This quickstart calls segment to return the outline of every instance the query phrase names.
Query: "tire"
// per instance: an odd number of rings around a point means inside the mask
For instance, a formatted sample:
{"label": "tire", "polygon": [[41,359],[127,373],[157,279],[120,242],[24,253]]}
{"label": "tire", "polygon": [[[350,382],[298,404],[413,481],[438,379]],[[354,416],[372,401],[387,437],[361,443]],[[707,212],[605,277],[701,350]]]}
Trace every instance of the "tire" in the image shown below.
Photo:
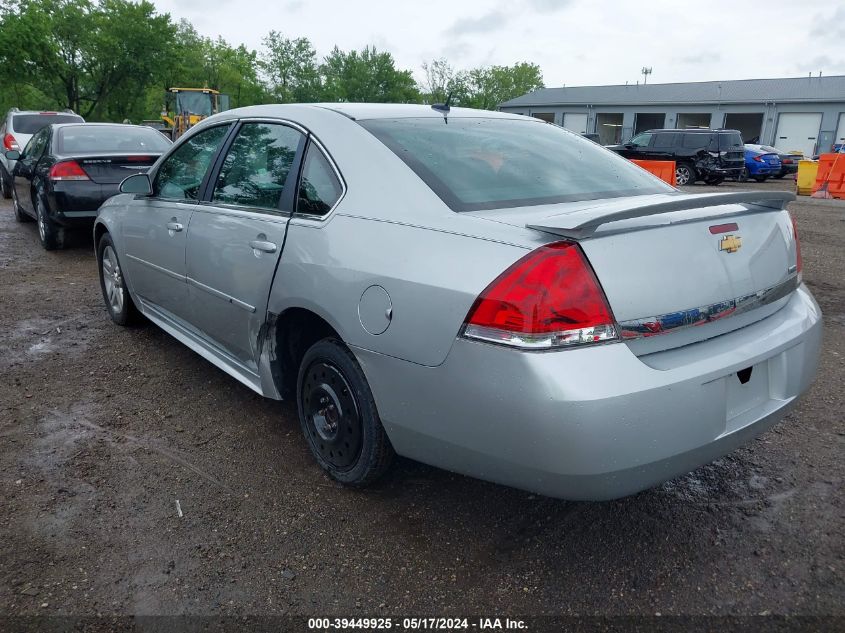
{"label": "tire", "polygon": [[773,178],[779,180],[783,178],[784,178],[785,174],[781,173],[780,174],[774,175]]}
{"label": "tire", "polygon": [[676,185],[681,186],[694,184],[696,177],[694,168],[690,165],[686,163],[680,163],[676,165],[675,173],[676,179]]}
{"label": "tire", "polygon": [[137,323],[140,319],[140,314],[127,288],[114,244],[109,234],[105,233],[97,244],[97,258],[101,290],[107,309],[112,320],[118,325],[125,326]]}
{"label": "tire", "polygon": [[14,215],[16,220],[22,223],[28,223],[34,221],[31,217],[22,210],[18,202],[17,196],[15,191],[13,189],[12,194]]}
{"label": "tire", "polygon": [[364,487],[378,479],[389,467],[395,454],[380,420],[372,393],[364,375],[354,356],[343,343],[332,337],[317,342],[307,350],[301,362],[297,382],[297,406],[301,426],[310,450],[317,462],[333,479],[347,486]]}
{"label": "tire", "polygon": [[765,182],[768,178],[768,176],[755,176],[754,179],[756,182],[761,183]]}
{"label": "tire", "polygon": [[750,173],[747,167],[744,167],[743,170],[737,179],[738,182],[746,182],[748,181],[750,177]]}
{"label": "tire", "polygon": [[8,181],[9,177],[5,168],[0,168],[0,195],[5,199],[12,199],[12,188]]}
{"label": "tire", "polygon": [[62,247],[64,238],[64,229],[58,225],[50,218],[46,203],[44,201],[42,196],[36,194],[36,217],[40,241],[45,250],[55,250]]}
{"label": "tire", "polygon": [[712,176],[714,177],[709,177],[705,179],[705,184],[712,186],[715,186],[720,184],[724,181],[724,177],[720,176]]}

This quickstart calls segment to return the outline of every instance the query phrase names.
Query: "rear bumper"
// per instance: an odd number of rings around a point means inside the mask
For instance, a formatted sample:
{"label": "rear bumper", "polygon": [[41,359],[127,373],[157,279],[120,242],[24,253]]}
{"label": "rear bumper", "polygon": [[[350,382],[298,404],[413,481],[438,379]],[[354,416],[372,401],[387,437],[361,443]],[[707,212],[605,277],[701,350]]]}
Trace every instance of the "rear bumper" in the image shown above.
{"label": "rear bumper", "polygon": [[726,178],[732,178],[736,177],[742,173],[744,167],[729,167],[709,166],[701,171],[706,176],[723,176]]}
{"label": "rear bumper", "polygon": [[99,207],[109,198],[119,193],[119,184],[100,184],[87,181],[62,181],[53,183],[50,195],[50,208],[52,212],[52,219],[60,225],[68,227],[88,227],[92,225],[98,214]]}
{"label": "rear bumper", "polygon": [[[623,343],[549,353],[526,353],[458,338],[445,362],[439,367],[425,367],[362,350],[355,350],[373,390],[384,426],[398,454],[479,478],[561,498],[599,500],[632,494],[691,470],[733,450],[779,421],[814,380],[821,344],[821,314],[811,294],[802,286],[777,313],[759,322],[718,338],[640,359]],[[749,383],[741,385],[735,372],[753,367]]]}

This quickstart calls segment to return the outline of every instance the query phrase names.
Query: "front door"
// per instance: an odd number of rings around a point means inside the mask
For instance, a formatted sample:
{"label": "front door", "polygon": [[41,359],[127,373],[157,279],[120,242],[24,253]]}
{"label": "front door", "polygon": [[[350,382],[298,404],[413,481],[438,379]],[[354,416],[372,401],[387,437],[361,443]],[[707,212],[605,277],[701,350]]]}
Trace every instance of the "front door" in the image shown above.
{"label": "front door", "polygon": [[204,130],[183,142],[165,159],[153,177],[153,193],[150,197],[138,196],[128,204],[123,216],[120,229],[126,256],[123,263],[134,294],[146,305],[182,319],[187,317],[187,294],[185,255],[188,230],[206,172],[229,130],[230,125],[221,125]]}
{"label": "front door", "polygon": [[264,323],[269,292],[284,242],[288,223],[293,208],[295,183],[306,136],[296,128],[281,123],[259,122],[243,122],[232,142],[210,186],[210,199],[197,206],[191,219],[187,247],[187,273],[191,310],[191,324],[213,343],[247,368],[257,371],[259,329]]}
{"label": "front door", "polygon": [[34,186],[37,174],[38,164],[43,155],[49,139],[50,130],[46,127],[31,137],[24,149],[19,160],[15,164],[13,180],[14,194],[18,204],[26,213],[34,216],[36,212],[33,198]]}

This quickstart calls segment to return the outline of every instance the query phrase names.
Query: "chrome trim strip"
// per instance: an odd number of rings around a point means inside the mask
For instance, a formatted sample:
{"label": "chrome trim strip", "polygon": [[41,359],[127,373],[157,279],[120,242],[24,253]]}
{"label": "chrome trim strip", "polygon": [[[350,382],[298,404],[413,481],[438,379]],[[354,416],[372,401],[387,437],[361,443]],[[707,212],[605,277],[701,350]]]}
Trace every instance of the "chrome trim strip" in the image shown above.
{"label": "chrome trim strip", "polygon": [[186,277],[170,270],[154,264],[130,254],[126,253],[126,257],[141,264],[167,275],[180,281],[185,281]]}
{"label": "chrome trim strip", "polygon": [[255,307],[225,293],[204,284],[190,277],[186,277],[187,283],[216,297],[243,309],[251,313],[255,313],[256,309]]}
{"label": "chrome trim strip", "polygon": [[688,309],[656,316],[623,321],[618,323],[619,334],[625,340],[655,336],[679,331],[688,327],[697,326],[731,316],[735,316],[772,303],[791,294],[800,284],[799,275],[795,275],[774,286],[747,295],[706,306]]}

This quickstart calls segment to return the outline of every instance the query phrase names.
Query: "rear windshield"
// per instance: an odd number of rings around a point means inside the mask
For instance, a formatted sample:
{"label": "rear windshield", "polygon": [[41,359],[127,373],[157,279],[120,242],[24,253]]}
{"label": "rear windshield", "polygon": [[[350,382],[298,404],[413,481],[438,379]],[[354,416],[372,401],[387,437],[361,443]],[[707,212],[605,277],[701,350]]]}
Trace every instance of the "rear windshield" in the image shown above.
{"label": "rear windshield", "polygon": [[58,131],[56,150],[58,154],[77,154],[107,152],[145,153],[150,152],[161,153],[168,149],[170,142],[158,131],[146,127],[81,125],[62,128]]}
{"label": "rear windshield", "polygon": [[359,123],[385,144],[401,159],[454,211],[467,211],[669,192],[675,190],[616,154],[580,136],[553,125],[528,119],[458,118],[408,118],[404,119],[364,120]]}
{"label": "rear windshield", "polygon": [[85,121],[80,116],[68,114],[20,114],[12,116],[12,129],[16,132],[24,134],[34,134],[44,127],[51,124],[81,122]]}

